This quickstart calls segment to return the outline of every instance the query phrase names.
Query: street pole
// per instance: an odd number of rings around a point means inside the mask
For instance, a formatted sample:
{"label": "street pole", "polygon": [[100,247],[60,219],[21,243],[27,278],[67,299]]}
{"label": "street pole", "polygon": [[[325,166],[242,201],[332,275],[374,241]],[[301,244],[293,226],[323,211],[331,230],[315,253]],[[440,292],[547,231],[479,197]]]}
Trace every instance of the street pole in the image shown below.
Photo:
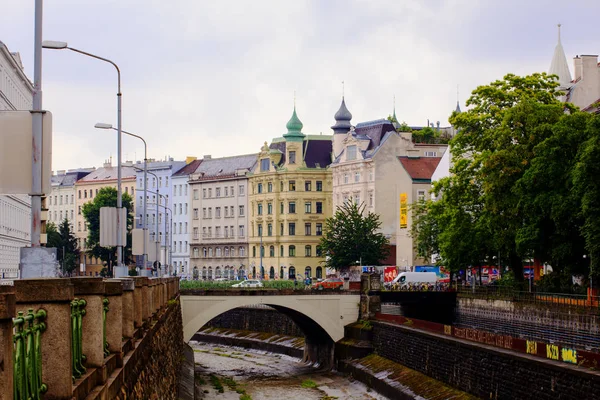
{"label": "street pole", "polygon": [[42,54],[43,0],[35,0],[35,7],[34,60],[34,82],[32,112],[32,185],[30,196],[31,196],[31,247],[40,247],[41,231],[42,182],[42,160],[41,158],[43,145],[42,140],[43,134],[42,117],[43,119],[42,104]]}
{"label": "street pole", "polygon": [[260,254],[260,267],[259,272],[261,277],[260,280],[263,280],[264,276],[263,275],[263,252],[262,229],[261,227],[260,238],[260,246],[259,250]]}

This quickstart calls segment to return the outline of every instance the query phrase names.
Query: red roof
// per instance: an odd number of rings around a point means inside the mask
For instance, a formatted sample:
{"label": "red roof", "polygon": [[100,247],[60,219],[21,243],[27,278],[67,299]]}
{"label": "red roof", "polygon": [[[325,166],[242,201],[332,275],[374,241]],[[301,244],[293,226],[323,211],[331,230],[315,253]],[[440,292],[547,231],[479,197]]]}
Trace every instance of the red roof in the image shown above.
{"label": "red roof", "polygon": [[442,157],[417,157],[399,156],[398,158],[400,162],[406,171],[413,180],[430,180],[440,161]]}
{"label": "red roof", "polygon": [[193,173],[202,162],[204,160],[193,160],[188,164],[183,167],[175,173],[174,172],[173,176],[185,176],[190,174]]}

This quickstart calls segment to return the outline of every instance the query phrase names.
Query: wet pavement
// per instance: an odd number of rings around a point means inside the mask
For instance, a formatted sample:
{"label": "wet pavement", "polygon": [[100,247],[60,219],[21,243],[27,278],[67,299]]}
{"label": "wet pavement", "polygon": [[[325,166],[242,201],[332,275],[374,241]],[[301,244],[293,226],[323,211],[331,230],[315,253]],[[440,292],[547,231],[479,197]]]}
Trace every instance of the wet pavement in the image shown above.
{"label": "wet pavement", "polygon": [[284,399],[321,400],[359,400],[383,400],[387,398],[371,390],[361,383],[341,374],[329,371],[325,372],[304,364],[298,359],[283,355],[220,345],[191,341],[190,346],[194,349],[196,389],[201,399],[240,400]]}

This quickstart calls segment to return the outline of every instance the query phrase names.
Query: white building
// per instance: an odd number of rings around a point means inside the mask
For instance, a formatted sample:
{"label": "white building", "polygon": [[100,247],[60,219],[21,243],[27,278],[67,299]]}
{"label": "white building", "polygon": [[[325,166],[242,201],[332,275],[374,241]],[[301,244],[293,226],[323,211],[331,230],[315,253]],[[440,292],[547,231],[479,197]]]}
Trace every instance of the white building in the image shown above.
{"label": "white building", "polygon": [[[172,211],[172,187],[171,180],[172,174],[176,172],[185,165],[185,161],[175,161],[171,158],[166,161],[149,160],[147,166],[148,173],[147,176],[148,181],[147,190],[147,221],[149,233],[149,242],[155,242],[157,222],[158,222],[158,232],[160,244],[160,261],[162,266],[170,265],[170,243]],[[143,162],[138,161],[134,165],[136,176],[136,186],[135,207],[137,211],[135,219],[136,228],[142,228],[143,196],[144,187],[143,182],[143,172],[144,166]],[[138,255],[136,263],[139,267],[142,263],[142,257]]]}
{"label": "white building", "polygon": [[[29,196],[25,195],[14,195],[6,196],[0,195],[0,278],[13,278],[17,277],[20,254],[20,248],[30,244],[31,204]],[[25,74],[19,53],[11,53],[4,43],[0,41],[0,111],[7,110],[28,110],[32,109],[33,85]]]}
{"label": "white building", "polygon": [[245,155],[213,159],[205,155],[203,161],[189,179],[192,235],[190,245],[191,249],[190,264],[192,275],[196,269],[200,279],[231,278],[239,275],[241,270],[248,265],[248,180],[247,173],[256,168],[257,154]]}
{"label": "white building", "polygon": [[173,204],[172,251],[172,264],[177,275],[191,277],[191,272],[189,268],[190,262],[190,251],[189,244],[191,241],[191,233],[192,213],[190,207],[190,201],[191,195],[188,184],[189,175],[195,171],[203,160],[187,159],[188,164],[173,174],[171,179]]}
{"label": "white building", "polygon": [[76,221],[77,204],[76,197],[75,182],[84,177],[94,170],[93,167],[88,169],[83,169],[64,171],[65,170],[57,171],[51,178],[51,192],[47,197],[46,205],[48,209],[48,222],[52,222],[58,227],[66,217],[70,223],[71,231],[74,232]]}

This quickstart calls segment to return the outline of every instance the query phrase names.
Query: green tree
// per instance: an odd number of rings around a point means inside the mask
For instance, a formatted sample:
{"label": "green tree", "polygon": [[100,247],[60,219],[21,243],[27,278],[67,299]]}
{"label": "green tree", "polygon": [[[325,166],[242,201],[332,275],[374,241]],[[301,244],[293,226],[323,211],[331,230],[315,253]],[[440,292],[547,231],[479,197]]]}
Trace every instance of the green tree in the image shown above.
{"label": "green tree", "polygon": [[[116,247],[105,248],[100,246],[99,240],[100,228],[100,207],[116,207],[117,203],[117,189],[110,187],[106,187],[99,190],[97,194],[92,201],[83,205],[82,210],[88,229],[88,237],[86,242],[88,249],[87,253],[91,256],[99,258],[104,262],[107,270],[107,274],[111,276],[112,268],[116,262]],[[128,210],[127,215],[127,235],[123,253],[123,261],[126,265],[131,256],[131,230],[133,226],[132,199],[128,193],[122,193],[122,206]]]}
{"label": "green tree", "polygon": [[381,226],[379,215],[371,212],[364,214],[365,204],[360,205],[350,202],[338,207],[334,215],[326,220],[323,234],[319,246],[327,257],[325,263],[326,267],[338,270],[344,267],[355,265],[357,261],[362,260],[363,265],[379,265],[389,254],[388,241],[382,233],[378,232]]}
{"label": "green tree", "polygon": [[60,223],[58,229],[54,223],[49,223],[46,228],[47,237],[47,247],[57,248],[57,256],[63,275],[70,276],[77,268],[80,253],[77,239],[71,230],[70,221],[66,218]]}

